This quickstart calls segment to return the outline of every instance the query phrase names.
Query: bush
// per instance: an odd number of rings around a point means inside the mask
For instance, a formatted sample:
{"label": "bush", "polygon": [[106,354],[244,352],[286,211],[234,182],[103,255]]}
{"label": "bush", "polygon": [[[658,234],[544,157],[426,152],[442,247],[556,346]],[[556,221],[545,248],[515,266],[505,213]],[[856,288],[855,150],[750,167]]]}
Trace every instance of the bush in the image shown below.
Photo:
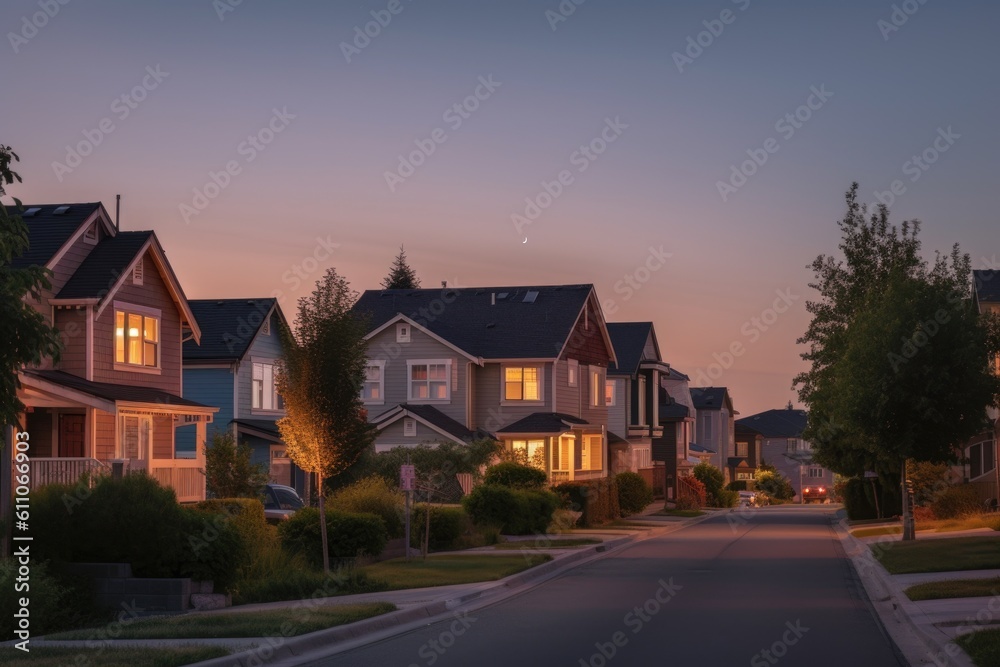
{"label": "bush", "polygon": [[[471,523],[467,514],[459,507],[450,507],[430,505],[430,529],[429,550],[446,550],[454,547],[458,541],[469,528]],[[428,505],[420,504],[414,508],[411,526],[411,546],[419,548],[423,543],[425,534]]]}
{"label": "bush", "polygon": [[499,526],[503,533],[519,535],[539,533],[545,532],[559,503],[558,497],[547,491],[511,488],[494,484],[484,484],[477,487],[462,500],[462,504],[470,519],[478,526]]}
{"label": "bush", "polygon": [[619,509],[622,516],[628,516],[639,513],[653,502],[653,493],[640,474],[632,472],[622,472],[615,477],[618,493]]}
{"label": "bush", "polygon": [[949,488],[940,493],[931,506],[935,516],[940,519],[947,519],[956,518],[972,514],[979,514],[982,510],[983,506],[975,488],[971,485],[963,485]]}
{"label": "bush", "polygon": [[[879,518],[881,509],[881,517],[887,517],[898,516],[901,512],[900,497],[896,483],[883,484],[881,480],[875,480],[873,489],[872,479],[850,478],[843,484],[841,492],[844,505],[849,519],[858,520]],[[875,500],[875,492],[879,494],[877,504]]]}
{"label": "bush", "polygon": [[393,487],[382,477],[373,475],[356,482],[335,492],[328,500],[328,507],[346,513],[370,513],[381,517],[385,523],[389,538],[402,537],[404,532],[404,506],[405,500],[402,493]]}
{"label": "bush", "polygon": [[785,500],[792,499],[795,495],[794,487],[791,484],[782,474],[773,469],[767,469],[762,467],[755,475],[755,489],[763,492],[775,499]]}
{"label": "bush", "polygon": [[245,443],[239,445],[230,431],[214,432],[211,445],[205,445],[205,465],[206,489],[209,495],[224,498],[254,498],[258,496],[262,487],[268,483],[267,467],[262,463],[252,463],[252,448]]}
{"label": "bush", "polygon": [[477,481],[481,476],[483,467],[489,464],[503,448],[501,443],[491,439],[480,439],[467,443],[442,442],[434,445],[422,444],[415,447],[401,446],[373,455],[370,461],[370,474],[380,475],[390,484],[396,484],[399,477],[400,465],[409,462],[415,466],[418,481],[420,485],[433,489],[433,493],[418,491],[414,494],[418,499],[425,500],[429,494],[436,501],[458,501],[464,494],[455,476],[459,473],[468,473]]}
{"label": "bush", "polygon": [[20,609],[18,597],[30,597],[31,635],[37,636],[85,626],[109,620],[94,608],[93,591],[88,589],[84,582],[74,581],[68,577],[59,576],[45,563],[32,561],[30,565],[30,591],[17,592],[15,588],[19,565],[15,558],[0,559],[0,633],[5,641],[13,638],[18,623],[14,616]]}
{"label": "bush", "polygon": [[[350,514],[327,508],[326,515],[329,556],[333,559],[352,559],[361,556],[377,557],[385,547],[388,537],[385,523],[380,516],[366,513]],[[315,508],[303,508],[281,523],[278,529],[282,544],[290,553],[300,554],[314,567],[322,567],[321,538],[319,520],[319,510]]]}
{"label": "bush", "polygon": [[729,483],[726,488],[729,490],[738,492],[741,491],[748,491],[748,484],[746,480],[737,480]]}
{"label": "bush", "polygon": [[487,468],[483,480],[485,485],[493,484],[518,489],[534,489],[539,490],[545,488],[547,481],[547,476],[545,472],[533,466],[512,462],[503,462]]}
{"label": "bush", "polygon": [[706,506],[707,502],[707,495],[704,484],[696,478],[691,476],[678,477],[678,488],[677,499],[675,503],[676,509],[686,510],[699,509]]}
{"label": "bush", "polygon": [[338,595],[368,593],[387,590],[388,585],[381,580],[369,579],[362,570],[351,567],[341,567],[331,571],[329,577],[308,567],[303,563],[297,563],[293,566],[274,571],[266,577],[246,580],[233,595],[234,604],[246,604],[298,600],[314,600],[316,595],[327,597]]}
{"label": "bush", "polygon": [[183,524],[183,543],[177,546],[177,562],[170,576],[188,577],[197,581],[212,581],[219,592],[228,591],[239,578],[242,570],[250,564],[252,559],[251,544],[245,542],[238,526],[226,512],[220,513],[185,507],[181,508]]}
{"label": "bush", "polygon": [[556,486],[553,490],[562,498],[564,507],[573,511],[578,511],[582,513],[579,524],[582,528],[601,524],[618,518],[621,514],[619,504],[616,480],[612,477],[597,480],[565,482]]}
{"label": "bush", "polygon": [[736,507],[739,499],[739,495],[737,491],[726,489],[720,489],[716,498],[716,507],[725,508],[731,508]]}
{"label": "bush", "polygon": [[214,499],[203,501],[195,506],[201,511],[220,516],[235,529],[240,539],[239,553],[242,560],[242,566],[235,560],[230,564],[231,568],[238,569],[238,578],[244,579],[249,575],[248,571],[275,539],[273,526],[269,526],[265,518],[263,505],[260,500],[247,498],[231,498],[227,499]]}

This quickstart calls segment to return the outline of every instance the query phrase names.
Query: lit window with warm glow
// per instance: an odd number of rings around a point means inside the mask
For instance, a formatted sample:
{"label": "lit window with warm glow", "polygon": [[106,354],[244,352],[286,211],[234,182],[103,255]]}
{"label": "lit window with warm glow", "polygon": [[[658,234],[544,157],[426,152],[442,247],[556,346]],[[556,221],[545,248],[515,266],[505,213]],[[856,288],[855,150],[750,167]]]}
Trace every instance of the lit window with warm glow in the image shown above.
{"label": "lit window with warm glow", "polygon": [[158,368],[159,330],[159,321],[156,317],[119,310],[115,310],[115,363],[152,368]]}
{"label": "lit window with warm glow", "polygon": [[541,368],[537,366],[506,366],[504,370],[504,399],[508,401],[541,401]]}

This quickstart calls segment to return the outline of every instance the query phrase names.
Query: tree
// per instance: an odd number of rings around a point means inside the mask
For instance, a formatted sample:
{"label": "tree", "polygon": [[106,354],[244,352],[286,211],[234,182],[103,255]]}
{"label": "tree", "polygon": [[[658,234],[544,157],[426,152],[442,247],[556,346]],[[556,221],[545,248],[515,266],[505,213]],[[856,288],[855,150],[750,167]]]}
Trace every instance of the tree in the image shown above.
{"label": "tree", "polygon": [[692,475],[704,485],[706,491],[708,503],[712,506],[721,506],[725,479],[723,472],[718,468],[711,464],[706,462],[702,462],[692,468]]}
{"label": "tree", "polygon": [[[42,290],[50,288],[50,272],[41,266],[14,267],[13,262],[27,250],[29,242],[28,229],[19,215],[9,213],[6,206],[0,205],[0,340],[5,341],[0,347],[0,418],[5,425],[16,425],[25,407],[16,395],[19,384],[17,373],[25,366],[39,364],[46,356],[57,360],[62,346],[57,330],[50,326],[43,315],[30,305],[30,299],[40,303]],[[21,181],[19,174],[11,169],[12,162],[20,161],[18,155],[8,146],[0,144],[0,196],[6,195],[4,186]],[[21,202],[14,198],[16,207],[21,208]]]}
{"label": "tree", "polygon": [[417,289],[421,286],[415,272],[408,264],[403,246],[401,246],[399,254],[395,258],[390,270],[389,274],[383,281],[381,286],[385,289]]}
{"label": "tree", "polygon": [[765,493],[769,496],[777,499],[788,500],[794,497],[795,493],[794,489],[789,480],[779,473],[775,467],[762,463],[755,473],[754,486],[755,490]]}
{"label": "tree", "polygon": [[206,477],[206,488],[215,498],[256,498],[269,479],[265,463],[252,464],[252,450],[248,444],[238,444],[230,431],[222,433],[216,432],[213,436],[212,444],[205,447],[205,468],[202,472]]}
{"label": "tree", "polygon": [[286,416],[277,422],[290,459],[303,470],[317,475],[324,572],[330,572],[323,486],[324,478],[333,477],[350,468],[373,443],[375,428],[367,422],[367,413],[361,400],[361,392],[366,375],[367,361],[366,325],[351,310],[358,295],[349,288],[348,281],[330,267],[310,296],[300,298],[295,333],[284,326],[281,331],[284,353],[278,364],[276,382],[278,391],[284,397]]}
{"label": "tree", "polygon": [[815,460],[838,473],[856,477],[870,470],[885,478],[901,479],[906,459],[937,462],[953,460],[965,441],[987,426],[987,409],[1000,393],[1000,382],[988,364],[1000,348],[996,318],[979,315],[970,299],[971,260],[955,246],[947,257],[939,254],[931,266],[920,256],[919,221],[906,221],[899,227],[888,224],[889,210],[882,204],[869,217],[867,207],[858,203],[856,182],[846,194],[847,214],[840,222],[842,260],[822,254],[811,265],[821,300],[806,303],[813,318],[804,336],[797,341],[810,347],[802,356],[812,368],[796,377],[800,399],[809,407],[810,417],[804,437],[813,442]]}

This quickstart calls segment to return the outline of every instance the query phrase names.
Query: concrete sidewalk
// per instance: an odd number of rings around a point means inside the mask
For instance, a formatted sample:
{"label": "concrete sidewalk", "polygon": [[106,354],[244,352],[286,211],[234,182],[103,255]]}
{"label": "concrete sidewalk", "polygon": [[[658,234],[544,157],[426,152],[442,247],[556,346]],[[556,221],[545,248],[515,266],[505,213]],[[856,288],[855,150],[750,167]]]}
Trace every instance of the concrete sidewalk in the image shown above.
{"label": "concrete sidewalk", "polygon": [[[986,579],[1000,577],[1000,570],[982,570],[923,573],[892,575],[875,558],[870,547],[881,542],[888,549],[900,541],[900,535],[855,538],[844,521],[835,527],[875,610],[883,624],[911,665],[930,665],[964,667],[974,667],[970,657],[954,642],[959,636],[982,629],[1000,628],[1000,582],[993,597],[957,598],[914,602],[906,596],[905,590],[915,584],[963,579]],[[924,530],[918,533],[919,540],[980,536],[997,537],[1000,549],[1000,533],[987,529],[938,533]]]}

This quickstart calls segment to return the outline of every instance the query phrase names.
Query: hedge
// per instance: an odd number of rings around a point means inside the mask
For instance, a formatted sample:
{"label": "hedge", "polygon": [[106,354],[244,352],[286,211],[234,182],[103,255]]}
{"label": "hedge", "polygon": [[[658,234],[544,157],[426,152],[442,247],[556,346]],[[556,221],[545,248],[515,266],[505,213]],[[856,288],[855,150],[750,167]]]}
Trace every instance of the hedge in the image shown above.
{"label": "hedge", "polygon": [[[351,559],[361,556],[378,557],[386,545],[388,534],[384,520],[375,514],[365,513],[352,514],[327,508],[326,517],[329,556],[333,559]],[[316,567],[322,567],[321,539],[318,509],[309,507],[300,510],[278,526],[279,534],[283,546],[292,553],[300,554]]]}
{"label": "hedge", "polygon": [[[430,505],[430,540],[429,549],[434,550],[444,550],[454,547],[456,543],[467,530],[471,522],[469,517],[461,507],[450,507],[435,505]],[[417,504],[413,510],[411,524],[411,546],[419,548],[423,543],[426,528],[427,504]]]}
{"label": "hedge", "polygon": [[493,484],[484,484],[477,487],[462,500],[463,508],[474,523],[479,526],[497,526],[503,534],[519,535],[545,533],[559,504],[559,497],[548,491],[519,489]]}
{"label": "hedge", "polygon": [[510,487],[518,489],[531,489],[540,490],[544,488],[547,482],[547,477],[545,472],[533,466],[512,462],[503,462],[487,468],[484,477],[484,483]]}
{"label": "hedge", "polygon": [[554,491],[562,497],[565,508],[583,513],[578,525],[582,527],[598,525],[619,518],[620,512],[617,484],[614,477],[595,480],[565,482],[554,487]]}

